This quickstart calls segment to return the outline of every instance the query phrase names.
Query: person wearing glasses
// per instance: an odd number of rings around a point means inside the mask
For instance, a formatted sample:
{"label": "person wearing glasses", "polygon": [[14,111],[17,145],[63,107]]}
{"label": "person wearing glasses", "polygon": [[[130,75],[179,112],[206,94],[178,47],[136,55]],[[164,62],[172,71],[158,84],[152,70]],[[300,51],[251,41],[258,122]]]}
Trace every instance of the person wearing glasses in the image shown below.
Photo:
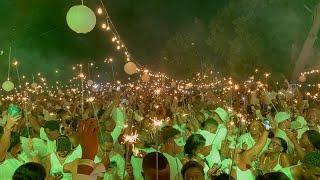
{"label": "person wearing glasses", "polygon": [[47,156],[45,169],[46,169],[47,178],[56,179],[72,179],[72,174],[70,173],[63,173],[63,167],[64,165],[73,161],[81,157],[76,153],[72,153],[72,145],[70,140],[67,136],[63,135],[62,135],[57,138],[56,143],[57,148],[56,152],[52,153]]}
{"label": "person wearing glasses", "polygon": [[287,144],[285,140],[281,138],[277,137],[273,137],[275,138],[272,138],[270,143],[268,147],[268,152],[263,154],[260,158],[259,168],[262,172],[263,174],[267,173],[274,172],[281,170],[283,168],[291,166],[290,157],[286,152],[287,152]]}

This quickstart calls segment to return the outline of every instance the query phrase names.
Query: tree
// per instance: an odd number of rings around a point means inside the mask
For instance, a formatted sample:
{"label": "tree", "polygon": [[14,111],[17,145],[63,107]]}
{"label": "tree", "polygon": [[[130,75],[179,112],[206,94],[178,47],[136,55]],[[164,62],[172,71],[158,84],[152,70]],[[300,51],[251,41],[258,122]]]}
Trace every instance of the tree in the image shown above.
{"label": "tree", "polygon": [[268,71],[279,72],[283,74],[289,74],[294,65],[295,60],[304,38],[308,31],[305,25],[312,24],[309,20],[309,13],[306,7],[312,6],[315,0],[283,0],[279,1],[275,0],[263,0],[259,1],[249,0],[232,0],[227,6],[219,11],[212,19],[209,26],[210,35],[207,41],[212,50],[223,62],[227,62],[229,73],[241,79],[245,79],[252,70],[256,68],[267,67]]}
{"label": "tree", "polygon": [[294,70],[291,78],[293,82],[296,82],[298,78],[300,73],[302,73],[305,67],[309,60],[312,53],[313,47],[320,29],[320,1],[319,3],[315,8],[313,15],[314,16],[312,25],[307,38],[305,41],[299,56],[296,62]]}

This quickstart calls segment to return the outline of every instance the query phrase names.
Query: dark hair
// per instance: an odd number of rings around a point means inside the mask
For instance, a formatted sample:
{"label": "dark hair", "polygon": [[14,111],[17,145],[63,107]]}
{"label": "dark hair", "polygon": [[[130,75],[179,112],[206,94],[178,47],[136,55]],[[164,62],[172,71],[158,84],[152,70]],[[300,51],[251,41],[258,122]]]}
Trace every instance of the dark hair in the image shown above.
{"label": "dark hair", "polygon": [[11,132],[10,145],[8,149],[8,152],[12,150],[11,149],[19,143],[21,142],[20,138],[19,133],[15,132]]}
{"label": "dark hair", "polygon": [[[143,158],[142,167],[142,168],[144,172],[151,169],[157,169],[156,161],[157,159],[157,152],[152,152],[148,154]],[[158,170],[161,170],[166,169],[167,166],[169,166],[168,160],[166,158],[162,153],[158,152]]]}
{"label": "dark hair", "polygon": [[44,180],[46,176],[46,172],[44,167],[40,164],[38,163],[30,162],[25,164],[24,164],[19,167],[15,172],[13,175],[12,179],[15,180]]}
{"label": "dark hair", "polygon": [[180,131],[174,128],[170,127],[166,129],[162,132],[162,138],[163,142],[166,142],[170,139],[175,137],[173,136],[179,135],[180,133]]}
{"label": "dark hair", "polygon": [[62,151],[60,152],[67,151],[69,152],[72,148],[72,145],[70,140],[69,137],[65,136],[66,135],[62,135],[58,137],[56,141],[57,146],[57,150],[55,151]]}
{"label": "dark hair", "polygon": [[208,118],[205,122],[205,127],[210,126],[210,127],[213,126],[218,127],[219,124],[218,123],[215,119],[211,118]]}
{"label": "dark hair", "polygon": [[194,154],[195,150],[196,150],[200,147],[205,145],[206,140],[205,139],[202,135],[198,134],[192,134],[187,140],[185,145],[184,148],[184,152],[190,157]]}
{"label": "dark hair", "polygon": [[320,167],[320,151],[314,151],[316,152],[312,152],[308,154],[304,157],[304,159],[303,163],[308,166],[311,166]]}
{"label": "dark hair", "polygon": [[189,161],[182,167],[181,172],[183,179],[185,179],[185,175],[186,171],[190,169],[191,168],[197,168],[201,169],[202,175],[204,176],[203,166],[199,163],[195,161]]}
{"label": "dark hair", "polygon": [[256,180],[290,180],[290,178],[286,176],[283,172],[273,172],[271,173],[265,173],[267,174],[257,176]]}
{"label": "dark hair", "polygon": [[1,138],[4,132],[4,129],[1,125],[0,127],[0,138]]}
{"label": "dark hair", "polygon": [[320,150],[320,133],[318,131],[312,130],[307,130],[306,133],[309,140],[312,144],[317,150]]}
{"label": "dark hair", "polygon": [[105,110],[104,109],[100,109],[97,113],[97,116],[100,120],[101,116],[105,113]]}
{"label": "dark hair", "polygon": [[212,176],[211,180],[233,180],[235,179],[231,176],[225,173],[223,173],[217,176]]}
{"label": "dark hair", "polygon": [[68,111],[61,109],[60,108],[57,112],[57,117],[58,119],[62,119],[64,115],[65,116],[68,112]]}
{"label": "dark hair", "polygon": [[48,121],[44,124],[44,128],[47,128],[51,131],[55,131],[55,130],[59,131],[60,129],[60,127],[57,121],[51,120],[52,121]]}
{"label": "dark hair", "polygon": [[281,152],[286,153],[288,148],[287,143],[284,139],[279,137],[274,137],[280,140],[281,148],[282,146],[283,150],[283,151]]}

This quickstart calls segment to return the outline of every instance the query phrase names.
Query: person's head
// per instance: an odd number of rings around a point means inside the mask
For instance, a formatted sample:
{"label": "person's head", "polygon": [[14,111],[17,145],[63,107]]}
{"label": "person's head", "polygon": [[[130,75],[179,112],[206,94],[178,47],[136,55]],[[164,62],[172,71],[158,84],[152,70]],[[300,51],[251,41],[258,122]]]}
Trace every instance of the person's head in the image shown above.
{"label": "person's head", "polygon": [[103,100],[101,98],[97,98],[94,103],[95,103],[96,107],[99,108],[103,106]]}
{"label": "person's head", "polygon": [[116,124],[116,123],[113,118],[109,118],[104,122],[105,130],[105,131],[109,133],[113,132],[114,128],[115,130]]}
{"label": "person's head", "polygon": [[262,175],[262,174],[257,177],[256,180],[290,180],[290,178],[286,176],[283,172],[270,172],[272,173],[267,173]]}
{"label": "person's head", "polygon": [[143,176],[145,180],[152,180],[157,179],[156,177],[157,175],[157,164],[156,164],[158,158],[158,179],[158,180],[165,180],[170,179],[170,167],[168,161],[164,155],[158,152],[158,154],[157,156],[157,152],[153,152],[148,154],[143,158],[142,167],[142,171],[143,169],[142,176]]}
{"label": "person's head", "polygon": [[257,135],[261,133],[263,127],[261,121],[257,120],[252,120],[254,121],[251,121],[249,128],[250,134],[253,135]]}
{"label": "person's head", "polygon": [[10,143],[10,147],[9,145],[8,151],[12,156],[16,156],[18,154],[22,151],[21,144],[21,142],[19,134],[16,132],[11,132]]}
{"label": "person's head", "polygon": [[113,138],[110,134],[106,133],[102,133],[102,136],[99,136],[99,142],[100,146],[105,153],[110,153],[113,149],[113,142],[114,142]]}
{"label": "person's head", "polygon": [[53,120],[49,121],[47,121],[44,125],[44,129],[46,134],[47,134],[48,139],[52,141],[56,140],[61,134],[60,133],[60,127],[58,122]]}
{"label": "person's head", "polygon": [[313,130],[309,130],[305,132],[302,135],[300,140],[299,141],[300,144],[303,148],[312,147],[316,150],[320,150],[320,133],[317,131]]}
{"label": "person's head", "polygon": [[215,119],[211,118],[209,118],[205,121],[204,128],[204,129],[214,134],[216,133],[217,129],[219,124],[218,123]]}
{"label": "person's head", "polygon": [[15,180],[44,180],[46,177],[46,173],[45,169],[41,164],[32,162],[30,162],[25,164],[24,164],[19,167],[15,172],[13,175],[12,179]]}
{"label": "person's head", "polygon": [[181,172],[183,179],[184,180],[204,180],[204,174],[203,167],[202,165],[195,161],[189,161],[182,167]]}
{"label": "person's head", "polygon": [[320,175],[320,151],[316,151],[308,154],[304,157],[304,160],[302,164],[302,171],[303,171],[301,175],[302,175],[303,179],[311,180],[315,180],[319,179]]}
{"label": "person's head", "polygon": [[285,140],[281,138],[277,137],[273,137],[275,138],[272,138],[268,147],[268,153],[286,153],[287,149],[287,144]]}
{"label": "person's head", "polygon": [[162,139],[164,144],[167,148],[166,152],[167,151],[171,151],[174,154],[181,154],[183,149],[183,147],[185,144],[182,136],[179,130],[178,130],[174,128],[170,127],[166,129],[162,132]]}
{"label": "person's head", "polygon": [[199,123],[203,123],[205,120],[205,115],[204,114],[200,112],[196,112],[195,114],[195,118],[197,119]]}
{"label": "person's head", "polygon": [[215,114],[214,112],[213,118],[221,121],[224,122],[227,120],[228,116],[228,115],[227,111],[222,108],[219,107],[214,110]]}
{"label": "person's head", "polygon": [[56,141],[57,150],[56,150],[58,155],[61,157],[65,157],[71,152],[72,146],[71,142],[69,138],[70,137],[64,136],[66,135],[62,135],[58,137]]}
{"label": "person's head", "polygon": [[184,152],[190,157],[194,156],[195,155],[201,151],[201,150],[205,145],[206,140],[205,139],[202,135],[198,134],[193,134],[187,139],[186,144],[184,147]]}
{"label": "person's head", "polygon": [[63,120],[67,122],[67,123],[72,120],[72,116],[71,116],[70,112],[69,112],[65,110],[61,109],[57,111],[57,118]]}

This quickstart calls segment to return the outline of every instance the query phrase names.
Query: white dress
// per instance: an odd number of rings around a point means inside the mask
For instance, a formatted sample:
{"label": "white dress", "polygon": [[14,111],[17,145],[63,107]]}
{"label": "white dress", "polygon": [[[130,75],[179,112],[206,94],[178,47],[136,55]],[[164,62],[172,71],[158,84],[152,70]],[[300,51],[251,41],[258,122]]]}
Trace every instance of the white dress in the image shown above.
{"label": "white dress", "polygon": [[63,175],[63,180],[72,180],[72,174],[70,173],[63,173],[63,166],[68,163],[70,163],[76,159],[76,158],[80,158],[75,155],[71,154],[67,156],[63,164],[60,163],[57,157],[56,153],[51,153],[50,156],[50,166],[51,164],[50,175],[53,176],[54,176],[55,173],[62,173]]}
{"label": "white dress", "polygon": [[7,158],[4,162],[0,163],[0,179],[3,180],[12,180],[12,177],[15,171],[22,165],[28,161],[26,161],[22,160],[25,158],[18,158],[22,161],[20,161],[12,157],[7,152]]}

